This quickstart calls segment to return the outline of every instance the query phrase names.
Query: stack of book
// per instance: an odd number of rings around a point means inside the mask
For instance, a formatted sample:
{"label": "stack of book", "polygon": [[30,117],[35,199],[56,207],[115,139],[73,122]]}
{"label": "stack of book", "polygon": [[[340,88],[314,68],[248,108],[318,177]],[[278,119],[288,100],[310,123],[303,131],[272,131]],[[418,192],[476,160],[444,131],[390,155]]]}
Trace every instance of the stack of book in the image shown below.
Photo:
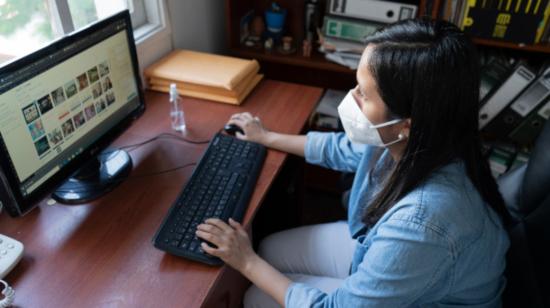
{"label": "stack of book", "polygon": [[[550,12],[550,4],[549,0],[526,1],[519,0],[497,1],[463,0],[442,0],[442,4],[439,6],[438,17],[454,23],[468,33],[481,38],[501,40],[523,44],[532,44],[550,41],[550,24],[549,20]],[[438,0],[428,0],[426,3],[426,9],[430,11]]]}
{"label": "stack of book", "polygon": [[153,90],[169,93],[170,83],[175,83],[180,94],[182,95],[232,104],[240,104],[264,76],[258,73],[260,64],[255,60],[248,60],[187,50],[175,50],[146,69],[144,73],[148,81],[149,87]]}
{"label": "stack of book", "polygon": [[353,69],[357,69],[360,57],[365,47],[365,38],[372,34],[377,30],[387,24],[391,23],[404,19],[415,18],[418,6],[409,4],[395,2],[391,1],[366,0],[331,0],[327,6],[328,10],[323,22],[323,28],[318,32],[321,44],[320,51],[325,54],[326,59],[343,65]]}
{"label": "stack of book", "polygon": [[505,61],[494,60],[489,62],[482,68],[480,97],[482,97],[479,115],[479,128],[487,140],[506,140],[522,146],[531,146],[542,129],[544,124],[550,117],[550,63],[537,71],[522,61],[513,64]]}

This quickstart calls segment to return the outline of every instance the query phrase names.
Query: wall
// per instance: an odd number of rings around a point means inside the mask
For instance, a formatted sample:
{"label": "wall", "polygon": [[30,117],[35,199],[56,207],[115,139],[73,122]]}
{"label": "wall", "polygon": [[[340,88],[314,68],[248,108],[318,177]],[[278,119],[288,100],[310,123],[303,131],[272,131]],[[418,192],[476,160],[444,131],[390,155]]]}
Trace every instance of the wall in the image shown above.
{"label": "wall", "polygon": [[167,4],[172,31],[172,44],[174,48],[187,49],[216,53],[224,53],[226,48],[225,39],[225,1],[219,0],[167,0]]}

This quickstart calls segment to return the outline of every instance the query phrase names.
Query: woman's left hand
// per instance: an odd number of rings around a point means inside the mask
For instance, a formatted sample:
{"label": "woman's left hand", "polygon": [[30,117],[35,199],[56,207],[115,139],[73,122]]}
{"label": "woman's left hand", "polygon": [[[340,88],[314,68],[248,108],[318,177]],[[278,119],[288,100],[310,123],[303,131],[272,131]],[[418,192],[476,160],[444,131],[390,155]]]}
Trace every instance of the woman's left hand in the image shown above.
{"label": "woman's left hand", "polygon": [[197,225],[196,236],[217,246],[217,248],[204,242],[200,245],[204,251],[209,254],[220,258],[227,264],[241,272],[251,263],[256,255],[253,250],[247,233],[239,223],[230,218],[228,224],[217,218],[211,218],[206,220],[203,224]]}

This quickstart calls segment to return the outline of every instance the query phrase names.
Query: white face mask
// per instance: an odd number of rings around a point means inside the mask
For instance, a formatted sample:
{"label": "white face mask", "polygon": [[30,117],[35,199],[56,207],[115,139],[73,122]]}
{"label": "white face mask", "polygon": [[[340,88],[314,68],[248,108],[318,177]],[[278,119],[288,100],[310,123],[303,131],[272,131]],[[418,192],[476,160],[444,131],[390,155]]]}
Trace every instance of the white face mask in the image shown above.
{"label": "white face mask", "polygon": [[338,107],[338,112],[347,136],[352,142],[371,145],[381,147],[386,147],[401,141],[405,139],[405,135],[399,134],[398,139],[385,144],[384,144],[377,129],[378,128],[392,125],[404,121],[400,119],[393,120],[376,125],[373,125],[363,113],[356,102],[352,94],[352,90],[350,90]]}

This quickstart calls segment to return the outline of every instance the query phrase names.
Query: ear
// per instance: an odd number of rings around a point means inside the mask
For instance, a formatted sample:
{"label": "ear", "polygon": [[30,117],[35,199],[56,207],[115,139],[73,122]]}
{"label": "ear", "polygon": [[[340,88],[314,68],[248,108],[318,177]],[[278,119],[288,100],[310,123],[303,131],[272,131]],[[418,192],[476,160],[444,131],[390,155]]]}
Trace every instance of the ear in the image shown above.
{"label": "ear", "polygon": [[407,137],[408,139],[409,137],[411,125],[411,120],[412,119],[408,118],[403,122],[403,125],[400,133]]}

